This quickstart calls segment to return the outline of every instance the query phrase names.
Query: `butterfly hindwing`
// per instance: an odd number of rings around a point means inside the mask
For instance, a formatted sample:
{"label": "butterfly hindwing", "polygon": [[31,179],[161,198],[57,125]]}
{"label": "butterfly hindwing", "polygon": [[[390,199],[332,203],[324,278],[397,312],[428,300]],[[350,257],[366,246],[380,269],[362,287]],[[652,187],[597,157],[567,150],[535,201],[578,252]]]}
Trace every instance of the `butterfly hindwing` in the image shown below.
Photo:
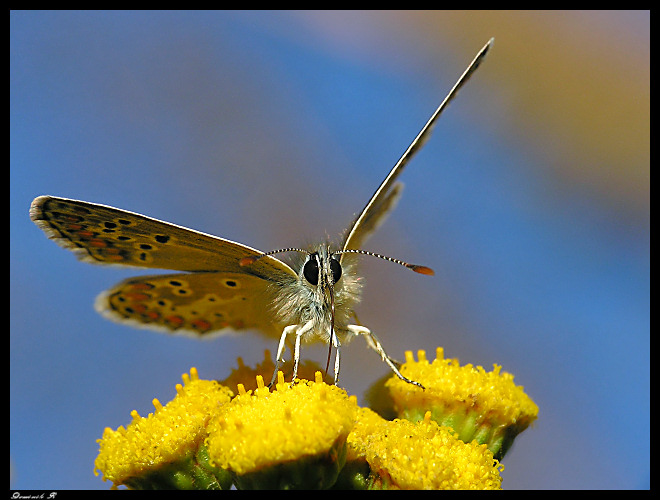
{"label": "butterfly hindwing", "polygon": [[112,320],[134,326],[150,328],[169,333],[187,333],[205,337],[212,334],[247,329],[256,329],[267,335],[278,337],[282,326],[273,324],[273,315],[269,309],[272,300],[273,284],[258,277],[243,273],[215,272],[200,272],[145,276],[126,279],[98,296],[95,305],[97,311]]}

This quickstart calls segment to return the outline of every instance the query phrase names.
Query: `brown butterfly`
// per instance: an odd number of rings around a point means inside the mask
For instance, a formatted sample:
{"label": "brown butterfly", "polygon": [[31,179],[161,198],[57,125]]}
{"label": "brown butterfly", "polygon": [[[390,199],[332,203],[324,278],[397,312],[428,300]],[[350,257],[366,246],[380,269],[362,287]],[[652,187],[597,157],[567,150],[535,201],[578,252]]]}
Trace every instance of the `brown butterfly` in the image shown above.
{"label": "brown butterfly", "polygon": [[[49,196],[36,197],[30,208],[30,217],[49,237],[87,262],[182,271],[174,274],[141,276],[125,280],[98,296],[95,306],[99,312],[110,319],[140,327],[148,327],[167,332],[187,333],[203,336],[235,330],[254,329],[279,339],[274,377],[282,363],[287,340],[293,337],[293,380],[297,373],[301,342],[321,341],[336,349],[335,366],[335,384],[339,375],[340,347],[360,334],[402,380],[421,387],[419,383],[408,379],[400,373],[397,362],[388,356],[376,336],[366,327],[356,324],[354,309],[360,299],[361,286],[356,267],[358,255],[371,255],[402,265],[418,273],[432,275],[431,269],[359,249],[394,207],[401,193],[402,184],[395,182],[413,155],[423,144],[437,118],[480,64],[493,43],[492,38],[481,50],[384,180],[349,228],[339,246],[324,242],[310,249],[288,248],[265,253],[245,245],[131,212],[99,204]],[[272,256],[284,252],[293,252],[300,257],[291,266]]]}

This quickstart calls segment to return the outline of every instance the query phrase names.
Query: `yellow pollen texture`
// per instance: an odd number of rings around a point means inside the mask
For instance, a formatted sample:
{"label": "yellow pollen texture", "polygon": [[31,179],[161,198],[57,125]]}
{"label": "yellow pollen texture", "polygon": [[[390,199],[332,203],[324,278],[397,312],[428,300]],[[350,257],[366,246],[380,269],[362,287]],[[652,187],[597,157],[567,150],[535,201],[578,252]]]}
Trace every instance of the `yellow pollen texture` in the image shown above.
{"label": "yellow pollen texture", "polygon": [[354,397],[348,397],[343,389],[323,383],[319,372],[315,382],[302,381],[291,386],[280,381],[273,392],[263,385],[263,380],[259,376],[256,391],[239,390],[239,394],[209,426],[209,436],[206,442],[210,457],[215,466],[231,470],[240,475],[258,470],[264,467],[319,454],[326,453],[344,442],[354,423],[358,405]]}
{"label": "yellow pollen texture", "polygon": [[192,368],[190,376],[183,374],[184,386],[177,385],[177,396],[164,407],[156,398],[153,403],[156,411],[143,418],[135,411],[131,412],[132,421],[125,429],[122,425],[116,430],[105,428],[102,439],[98,440],[100,447],[99,455],[95,461],[95,474],[102,473],[104,480],[111,480],[115,485],[124,483],[128,479],[151,471],[161,465],[178,459],[197,448],[207,436],[206,427],[211,415],[230,400],[231,391],[214,381],[199,380],[196,370]]}

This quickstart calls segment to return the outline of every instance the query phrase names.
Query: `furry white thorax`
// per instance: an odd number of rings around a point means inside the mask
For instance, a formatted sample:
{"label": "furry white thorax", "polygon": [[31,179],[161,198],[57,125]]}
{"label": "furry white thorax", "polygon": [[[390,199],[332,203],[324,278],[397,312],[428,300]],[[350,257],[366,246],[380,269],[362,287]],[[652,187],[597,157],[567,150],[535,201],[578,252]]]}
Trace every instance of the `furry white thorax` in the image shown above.
{"label": "furry white thorax", "polygon": [[[332,254],[329,243],[322,243],[307,254],[296,253],[292,267],[299,276],[272,284],[273,291],[272,312],[277,319],[277,323],[284,326],[295,325],[302,327],[310,323],[309,330],[302,335],[301,341],[307,343],[317,341],[329,343],[331,338],[332,313],[331,293],[334,297],[334,331],[340,343],[347,343],[354,336],[348,329],[355,306],[360,302],[363,281],[357,274],[357,260],[355,255],[347,254],[341,255],[341,276],[335,284],[330,266]],[[307,281],[303,273],[305,263],[315,258],[319,261],[318,282],[315,286]],[[340,256],[336,256],[336,260],[340,261]]]}

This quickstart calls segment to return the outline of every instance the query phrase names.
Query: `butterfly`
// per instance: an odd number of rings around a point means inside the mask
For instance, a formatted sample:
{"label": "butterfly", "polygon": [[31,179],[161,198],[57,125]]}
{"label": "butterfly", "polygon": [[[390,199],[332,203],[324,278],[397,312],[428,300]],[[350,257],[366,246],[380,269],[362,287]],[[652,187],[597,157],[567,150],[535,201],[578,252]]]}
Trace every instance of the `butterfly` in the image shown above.
{"label": "butterfly", "polygon": [[[339,380],[341,346],[360,335],[399,378],[416,386],[423,385],[405,377],[399,370],[400,364],[388,355],[374,333],[358,323],[354,310],[360,299],[362,283],[357,271],[358,258],[362,255],[372,256],[396,263],[421,274],[432,275],[432,269],[360,249],[368,237],[378,228],[395,206],[401,194],[402,185],[397,179],[413,156],[425,142],[437,118],[477,68],[492,45],[492,38],[480,51],[354,220],[337,246],[327,241],[308,249],[290,248],[264,252],[239,243],[124,210],[94,203],[51,196],[38,196],[31,204],[30,217],[48,236],[61,246],[75,252],[78,258],[86,262],[171,270],[178,273],[141,276],[124,280],[96,297],[95,309],[110,319],[140,327],[148,327],[167,332],[187,333],[200,336],[252,329],[279,339],[272,385],[283,362],[287,342],[293,341],[293,381],[297,377],[301,342],[321,341],[329,344],[328,369],[332,350],[335,349],[334,382]],[[293,262],[288,264],[272,255],[286,252],[294,254]]]}

